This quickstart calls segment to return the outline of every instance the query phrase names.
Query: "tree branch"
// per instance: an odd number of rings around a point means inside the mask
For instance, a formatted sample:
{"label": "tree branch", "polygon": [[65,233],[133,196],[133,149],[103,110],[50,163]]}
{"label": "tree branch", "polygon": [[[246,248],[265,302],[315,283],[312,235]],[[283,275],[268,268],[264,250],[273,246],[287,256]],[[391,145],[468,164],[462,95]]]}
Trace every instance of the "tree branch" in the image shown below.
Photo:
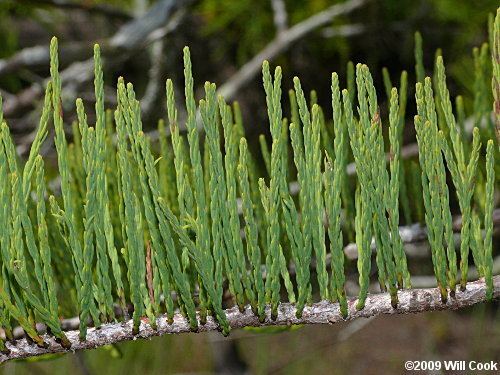
{"label": "tree branch", "polygon": [[158,41],[154,42],[151,48],[150,55],[151,66],[148,75],[148,81],[145,92],[141,100],[141,108],[143,116],[145,122],[149,121],[155,112],[158,115],[156,111],[158,111],[157,105],[161,96],[163,93],[165,85],[162,78],[166,69],[166,60],[164,55],[165,47],[165,39],[159,39]]}
{"label": "tree branch", "polygon": [[318,28],[330,22],[334,18],[349,13],[364,4],[366,0],[351,0],[344,3],[334,5],[281,32],[277,33],[277,35],[269,44],[249,61],[218,89],[218,93],[225,97],[228,101],[232,99],[237,91],[251,80],[261,69],[262,61],[267,60],[271,60],[284,51],[293,43]]}
{"label": "tree branch", "polygon": [[286,10],[286,6],[283,0],[271,0],[271,4],[273,12],[273,19],[276,29],[278,35],[286,31],[288,27],[288,15]]}
{"label": "tree branch", "polygon": [[[349,321],[359,318],[366,318],[383,314],[405,314],[439,310],[454,310],[471,306],[486,301],[485,293],[486,287],[484,280],[468,283],[466,291],[457,293],[444,304],[441,300],[440,292],[438,288],[402,290],[398,292],[399,307],[395,309],[391,306],[390,294],[386,293],[372,294],[367,297],[365,309],[359,311],[355,309],[356,297],[348,300],[349,315],[347,319],[343,319],[340,313],[338,304],[325,301],[319,302],[306,307],[301,318],[295,316],[296,310],[295,305],[288,303],[283,303],[279,306],[277,320],[270,320],[270,307],[266,308],[266,319],[262,324],[252,312],[249,305],[242,314],[236,307],[225,310],[230,326],[234,329],[249,326],[259,327],[270,326],[286,326],[298,324],[332,324],[343,321]],[[53,337],[48,335],[42,336],[47,344],[45,348],[39,347],[22,338],[15,343],[7,342],[6,347],[11,351],[7,354],[0,354],[0,363],[15,359],[19,359],[51,353],[61,353],[78,350],[95,348],[128,340],[144,339],[167,334],[176,334],[190,332],[189,325],[183,316],[177,313],[172,324],[168,324],[165,315],[157,318],[157,331],[153,330],[149,324],[142,321],[139,334],[134,336],[132,332],[132,321],[102,325],[101,329],[89,328],[86,341],[79,341],[79,332],[75,330],[65,333],[72,344],[71,350],[65,349],[55,341]],[[218,325],[213,318],[209,317],[206,324],[199,327],[199,332],[214,331],[219,329]],[[498,299],[500,295],[500,276],[495,276],[493,281],[494,285],[494,298]]]}
{"label": "tree branch", "polygon": [[107,17],[120,19],[124,20],[128,20],[132,18],[130,14],[123,10],[119,8],[106,4],[93,4],[89,2],[78,2],[62,0],[21,0],[21,2],[35,4],[38,6],[48,6],[61,9],[76,10],[83,10],[91,14],[95,14],[102,15]]}
{"label": "tree branch", "polygon": [[[151,7],[146,14],[125,24],[108,40],[100,42],[104,57],[114,56],[122,61],[132,53],[142,48],[148,44],[163,37],[178,26],[179,16],[179,11],[189,4],[194,0],[161,0]],[[93,57],[82,61],[74,62],[61,72],[65,101],[69,99],[73,102],[79,87],[93,78]],[[44,90],[41,84],[36,83],[22,91],[13,98],[4,102],[4,117],[10,117],[30,106],[43,94]],[[42,53],[41,47],[37,47],[29,52],[37,55],[37,64],[48,63],[49,56],[48,48]],[[30,59],[22,56],[20,51],[17,58],[26,63]],[[5,61],[0,61],[0,73],[2,69],[2,63],[8,63]]]}
{"label": "tree branch", "polygon": [[361,24],[347,24],[349,25],[344,25],[333,27],[329,27],[322,30],[322,34],[324,38],[341,37],[348,37],[360,34],[365,31],[365,26]]}
{"label": "tree branch", "polygon": [[[424,242],[427,243],[427,228],[418,223],[407,226],[400,226],[399,229],[401,239],[404,245],[420,243]],[[357,245],[354,243],[350,243],[344,247],[344,252],[349,259],[357,259],[358,255]],[[455,216],[452,223],[454,232],[460,232],[462,224],[462,216]],[[493,212],[493,216],[492,220],[495,229],[500,225],[500,209],[495,209]],[[376,248],[374,239],[372,239],[371,247],[372,251]],[[416,252],[418,251],[413,251],[413,256]]]}

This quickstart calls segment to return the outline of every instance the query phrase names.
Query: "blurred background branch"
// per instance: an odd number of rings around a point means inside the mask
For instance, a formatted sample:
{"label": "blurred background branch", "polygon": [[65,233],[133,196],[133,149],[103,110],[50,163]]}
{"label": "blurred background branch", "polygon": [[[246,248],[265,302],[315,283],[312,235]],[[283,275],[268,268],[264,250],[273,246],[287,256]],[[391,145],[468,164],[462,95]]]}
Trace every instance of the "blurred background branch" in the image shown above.
{"label": "blurred background branch", "polygon": [[[337,17],[347,14],[364,4],[366,0],[350,0],[344,3],[334,5],[321,12],[317,13],[301,22],[288,29],[284,29],[282,25],[277,25],[277,33],[275,38],[267,46],[254,56],[226,82],[217,91],[228,100],[232,100],[237,92],[260,72],[263,60],[273,60],[280,54],[287,50],[293,43],[302,38],[316,29],[330,22]],[[280,17],[276,16],[275,21]],[[276,5],[272,8],[276,9]]]}
{"label": "blurred background branch", "polygon": [[107,17],[120,19],[123,20],[128,20],[132,18],[132,15],[128,12],[116,6],[105,4],[94,4],[91,2],[77,2],[69,0],[18,0],[19,3],[24,3],[30,5],[44,6],[57,8],[63,10],[83,10],[91,14],[102,15]]}
{"label": "blurred background branch", "polygon": [[[42,0],[5,0],[0,5],[0,91],[4,97],[5,115],[17,135],[24,136],[34,128],[33,119],[48,71],[48,39],[55,34],[61,41],[61,61],[65,94],[64,107],[69,122],[74,118],[74,101],[77,91],[89,105],[93,101],[90,57],[93,43],[97,41],[101,44],[106,65],[108,105],[114,104],[113,82],[120,73],[134,83],[146,101],[143,109],[156,115],[147,117],[147,126],[155,128],[157,120],[164,115],[163,90],[150,78],[171,76],[177,86],[183,80],[179,68],[182,46],[190,44],[194,59],[204,63],[194,66],[198,92],[206,79],[218,83],[219,91],[229,99],[238,99],[246,121],[252,113],[253,133],[264,132],[265,113],[261,111],[262,91],[257,77],[263,59],[273,60],[284,67],[284,82],[293,75],[300,75],[308,86],[316,89],[319,101],[328,113],[328,86],[321,78],[335,70],[345,78],[347,60],[368,62],[374,71],[386,66],[390,74],[398,74],[402,69],[413,65],[413,31],[421,29],[426,45],[426,66],[432,66],[432,50],[442,45],[449,62],[450,76],[456,79],[452,88],[464,94],[466,107],[472,105],[472,98],[467,96],[474,84],[470,75],[460,74],[471,61],[470,49],[486,38],[485,18],[496,5],[494,0],[480,0],[481,6],[472,5],[468,2],[446,0],[417,2],[402,0],[396,5],[390,0],[373,1],[353,0],[346,1],[244,0],[233,2],[209,0],[164,0],[158,1],[140,0]],[[375,73],[375,79],[381,84],[381,76]]]}

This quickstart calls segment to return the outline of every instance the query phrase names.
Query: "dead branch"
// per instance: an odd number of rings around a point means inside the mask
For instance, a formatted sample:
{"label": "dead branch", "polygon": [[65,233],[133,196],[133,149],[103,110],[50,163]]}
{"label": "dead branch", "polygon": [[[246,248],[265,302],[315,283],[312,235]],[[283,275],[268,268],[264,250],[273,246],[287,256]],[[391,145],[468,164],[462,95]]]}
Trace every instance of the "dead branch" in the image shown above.
{"label": "dead branch", "polygon": [[264,49],[259,52],[218,89],[218,93],[225,97],[228,101],[233,99],[234,95],[257,74],[260,72],[263,60],[271,60],[289,48],[295,42],[320,27],[325,25],[330,22],[336,17],[347,14],[363,5],[367,1],[363,0],[351,0],[346,2],[334,5],[314,15],[278,34]]}
{"label": "dead branch", "polygon": [[[399,230],[402,241],[405,246],[405,252],[409,255],[417,256],[423,253],[423,255],[427,255],[428,244],[427,243],[427,228],[418,223],[407,226],[401,226]],[[357,259],[358,253],[356,243],[351,243],[344,248],[344,252],[349,259]],[[456,216],[453,220],[453,228],[454,232],[459,232],[461,228],[462,216]],[[498,227],[500,224],[500,209],[495,209],[493,212],[493,221],[494,227]],[[415,245],[420,244],[416,249],[412,249],[412,253],[408,254],[407,249],[407,244],[411,244]],[[372,239],[371,249],[375,251],[375,241]],[[460,239],[458,236],[456,243],[460,243]]]}
{"label": "dead branch", "polygon": [[93,3],[84,1],[84,2],[78,1],[80,2],[61,0],[20,0],[20,2],[35,4],[38,6],[47,6],[55,8],[71,10],[82,10],[87,12],[91,14],[102,15],[111,18],[119,19],[124,20],[128,20],[132,18],[130,14],[122,9],[112,6],[108,4],[93,4]]}
{"label": "dead branch", "polygon": [[163,79],[162,79],[166,69],[166,63],[164,54],[165,48],[165,39],[160,39],[152,44],[150,54],[151,66],[148,75],[148,81],[144,95],[141,100],[141,108],[144,120],[146,122],[151,119],[153,115],[158,109],[157,107],[159,99],[163,93],[164,87]]}
{"label": "dead branch", "polygon": [[[146,14],[123,25],[111,39],[101,43],[103,57],[113,56],[117,60],[123,60],[129,57],[134,52],[163,37],[178,26],[179,16],[179,10],[191,3],[193,0],[162,0],[153,5]],[[74,62],[61,72],[65,100],[75,101],[79,87],[93,79],[93,58],[87,60]],[[37,83],[27,88],[14,97],[4,102],[4,117],[12,117],[17,113],[33,105],[37,99],[43,95],[43,85]],[[45,59],[45,64],[49,63],[47,46],[44,58],[40,53],[38,63]]]}
{"label": "dead branch", "polygon": [[349,25],[343,25],[335,27],[329,27],[322,30],[322,34],[324,38],[341,37],[348,37],[360,34],[365,31],[365,26],[361,24],[351,24]]}
{"label": "dead branch", "polygon": [[271,4],[273,12],[273,19],[276,29],[278,35],[286,31],[288,27],[288,15],[286,10],[286,6],[283,0],[271,0]]}

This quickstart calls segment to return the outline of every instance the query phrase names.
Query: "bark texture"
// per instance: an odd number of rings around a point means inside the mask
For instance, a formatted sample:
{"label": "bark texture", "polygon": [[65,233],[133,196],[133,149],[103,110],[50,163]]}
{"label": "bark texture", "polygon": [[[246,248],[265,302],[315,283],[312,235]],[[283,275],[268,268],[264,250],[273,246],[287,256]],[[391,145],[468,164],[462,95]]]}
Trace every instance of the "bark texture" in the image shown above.
{"label": "bark texture", "polygon": [[[338,322],[370,317],[382,314],[405,314],[439,310],[455,310],[486,301],[485,295],[486,287],[484,280],[479,280],[468,284],[465,292],[457,291],[454,297],[450,297],[445,305],[441,302],[440,291],[436,288],[402,290],[398,292],[399,304],[395,310],[391,305],[390,295],[386,293],[370,294],[367,299],[365,308],[360,311],[355,310],[356,298],[348,299],[349,315],[347,319],[343,319],[340,313],[338,304],[325,301],[318,302],[306,307],[301,318],[297,318],[295,306],[289,303],[281,303],[276,321],[270,320],[270,308],[266,309],[267,319],[261,324],[248,305],[243,313],[235,307],[225,310],[232,329],[250,326],[282,326],[298,324],[334,324]],[[47,345],[43,348],[29,342],[25,338],[18,340],[14,343],[7,342],[8,353],[0,354],[0,363],[14,359],[19,359],[51,353],[60,353],[93,348],[128,340],[144,339],[167,334],[176,334],[190,332],[189,325],[185,319],[180,314],[176,314],[172,324],[168,324],[165,315],[157,318],[157,330],[153,330],[149,324],[145,321],[141,323],[140,332],[136,335],[132,335],[132,320],[103,325],[99,329],[89,328],[86,341],[80,341],[78,330],[71,330],[65,333],[72,344],[72,348],[67,350],[57,343],[52,336],[45,334],[43,338]],[[204,325],[200,325],[199,332],[212,331],[218,330],[218,325],[211,316]],[[494,298],[498,299],[500,295],[500,275],[494,277]]]}

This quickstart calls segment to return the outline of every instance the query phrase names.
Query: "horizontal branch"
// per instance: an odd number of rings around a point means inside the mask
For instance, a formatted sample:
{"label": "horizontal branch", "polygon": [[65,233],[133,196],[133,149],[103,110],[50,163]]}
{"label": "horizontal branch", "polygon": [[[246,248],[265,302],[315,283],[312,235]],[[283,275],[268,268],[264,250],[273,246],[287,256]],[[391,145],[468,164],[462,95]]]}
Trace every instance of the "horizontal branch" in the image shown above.
{"label": "horizontal branch", "polygon": [[[355,309],[357,298],[350,298],[348,302],[349,314],[347,319],[342,318],[338,304],[325,301],[319,302],[306,307],[301,318],[296,317],[296,309],[294,305],[289,303],[280,303],[277,320],[272,321],[270,317],[270,308],[266,307],[266,320],[261,324],[249,307],[242,313],[235,307],[225,310],[230,325],[233,329],[246,327],[285,326],[303,324],[332,324],[343,321],[349,321],[359,318],[366,318],[383,314],[405,314],[439,310],[454,310],[474,305],[486,301],[485,293],[486,287],[484,280],[468,283],[465,292],[458,292],[445,303],[441,301],[439,289],[435,288],[402,290],[398,292],[399,305],[395,310],[391,305],[391,299],[388,293],[371,294],[367,297],[365,309],[359,311]],[[153,330],[149,324],[142,321],[138,335],[132,335],[132,320],[121,323],[105,324],[98,329],[89,328],[86,341],[79,341],[79,332],[75,330],[65,333],[72,344],[70,351],[64,348],[56,342],[52,336],[42,335],[46,345],[45,349],[23,339],[19,340],[14,343],[7,342],[6,346],[10,352],[6,354],[0,354],[0,363],[12,360],[53,353],[61,353],[85,349],[92,349],[102,346],[129,340],[143,339],[170,334],[177,334],[190,332],[189,324],[183,316],[177,313],[172,324],[168,324],[165,316],[157,317],[157,330]],[[199,332],[214,331],[219,329],[218,324],[210,316],[205,325],[200,325]],[[500,295],[500,276],[494,276],[494,298],[498,299]]]}
{"label": "horizontal branch", "polygon": [[329,27],[322,30],[322,36],[326,38],[341,37],[349,37],[363,33],[366,29],[363,24],[347,24],[349,25],[344,25],[333,27]]}
{"label": "horizontal branch", "polygon": [[[414,288],[434,288],[437,284],[435,275],[422,275],[420,276],[411,276],[411,286]],[[76,317],[61,320],[61,329],[66,332],[79,329],[79,318]],[[347,296],[356,296],[359,292],[359,286],[356,282],[350,281],[346,281],[345,288]],[[471,282],[480,278],[477,268],[471,265],[468,270],[468,281]],[[25,332],[22,327],[18,326],[12,330],[13,337],[17,340],[26,337]],[[495,275],[500,275],[500,256],[497,256],[493,261],[492,274]],[[42,323],[36,323],[37,332],[41,335],[47,333],[47,326]],[[369,291],[373,293],[378,293],[380,289],[380,285],[377,283],[372,283],[369,288]],[[115,305],[115,317],[120,318],[124,315],[121,307]],[[295,267],[291,267],[289,270],[290,276],[295,275]],[[327,265],[331,262],[331,258],[328,253],[326,261]],[[266,278],[265,266],[263,266],[262,271],[263,278]],[[0,328],[0,337],[5,338],[5,333]],[[460,281],[460,271],[458,272],[457,283]],[[89,320],[89,325],[93,324],[91,320]],[[176,294],[174,291],[173,296],[177,298]]]}
{"label": "horizontal branch", "polygon": [[[403,245],[428,243],[427,231],[427,227],[417,223],[411,225],[399,227],[399,232]],[[349,259],[357,259],[358,255],[357,245],[354,243],[350,243],[344,247],[344,252]],[[460,232],[462,224],[462,215],[453,217],[452,228],[455,233]],[[500,226],[500,209],[495,209],[493,212],[493,216],[492,220],[495,229]],[[410,256],[426,255],[428,253],[420,251],[422,249],[406,251],[406,246],[404,251]],[[371,247],[373,252],[376,248],[375,239],[372,238]],[[459,244],[459,237],[457,242]]]}

